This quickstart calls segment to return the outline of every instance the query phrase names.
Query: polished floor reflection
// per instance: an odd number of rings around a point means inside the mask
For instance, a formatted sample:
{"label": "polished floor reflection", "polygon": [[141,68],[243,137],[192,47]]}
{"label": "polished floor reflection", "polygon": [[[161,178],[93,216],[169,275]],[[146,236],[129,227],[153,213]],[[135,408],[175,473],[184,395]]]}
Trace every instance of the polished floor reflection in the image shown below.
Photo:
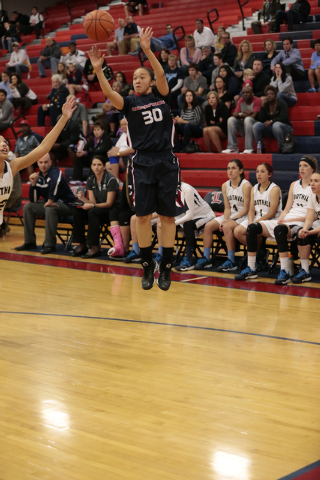
{"label": "polished floor reflection", "polygon": [[320,344],[319,299],[174,282],[168,294],[155,287],[148,293],[140,289],[140,278],[110,273],[94,272],[0,260],[0,425],[1,431],[0,480],[34,479],[49,480],[143,480],[276,480],[320,459],[320,378]]}

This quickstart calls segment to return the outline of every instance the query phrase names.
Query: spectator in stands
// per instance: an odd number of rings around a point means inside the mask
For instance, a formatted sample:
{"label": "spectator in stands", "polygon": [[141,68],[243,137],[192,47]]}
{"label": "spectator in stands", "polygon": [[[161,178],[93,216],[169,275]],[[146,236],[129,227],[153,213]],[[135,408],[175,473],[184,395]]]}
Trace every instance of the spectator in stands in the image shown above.
{"label": "spectator in stands", "polygon": [[241,89],[241,85],[239,80],[235,75],[233,71],[229,65],[224,64],[219,70],[219,76],[221,76],[224,80],[227,86],[227,90],[228,92],[232,97],[232,98],[239,93]]}
{"label": "spectator in stands", "polygon": [[254,79],[252,80],[253,86],[253,90],[254,96],[259,97],[259,98],[264,97],[265,91],[266,86],[270,84],[270,78],[263,70],[263,64],[261,59],[255,59],[253,63],[253,71],[255,75]]}
{"label": "spectator in stands", "polygon": [[288,107],[285,101],[277,99],[277,90],[274,86],[270,85],[266,87],[265,93],[267,100],[266,104],[261,109],[258,116],[257,121],[252,130],[257,144],[260,142],[262,147],[262,152],[265,153],[265,149],[263,141],[263,137],[273,137],[277,139],[279,148],[284,139],[285,135],[294,133],[288,114]]}
{"label": "spectator in stands", "polygon": [[[13,183],[11,192],[8,200],[5,207],[6,209],[17,208],[19,207],[22,195],[22,187],[20,174],[19,170],[13,178]],[[10,228],[7,223],[3,222],[0,226],[0,238],[2,238],[5,234],[10,232]],[[17,157],[11,150],[10,141],[7,139],[3,139],[7,144],[9,148],[9,152],[6,161],[10,162]]]}
{"label": "spectator in stands", "polygon": [[206,148],[208,152],[212,152],[211,143],[215,145],[220,154],[222,150],[221,140],[225,140],[227,137],[227,123],[230,116],[230,112],[228,108],[221,100],[217,92],[214,91],[207,94],[208,105],[206,105],[205,110],[205,121],[207,126],[203,130],[203,136]]}
{"label": "spectator in stands", "polygon": [[240,79],[243,77],[243,71],[248,68],[252,68],[254,58],[255,58],[252,52],[252,48],[251,44],[248,40],[244,40],[240,43],[239,47],[238,54],[233,66],[234,71],[236,76]]}
{"label": "spectator in stands", "polygon": [[120,182],[119,175],[119,170],[120,166],[123,171],[126,171],[128,157],[132,155],[135,151],[128,145],[127,136],[127,127],[128,123],[126,119],[122,118],[120,121],[120,127],[123,133],[122,134],[114,147],[111,148],[107,153],[109,160],[106,165],[106,169]]}
{"label": "spectator in stands", "polygon": [[72,42],[69,44],[69,48],[70,52],[65,55],[61,55],[60,62],[64,63],[67,65],[72,62],[76,64],[77,70],[83,71],[86,61],[85,52],[81,51],[76,48],[76,43]]}
{"label": "spectator in stands", "polygon": [[67,79],[68,74],[68,70],[66,65],[62,62],[59,62],[56,70],[53,74],[54,75],[58,74],[61,78],[61,82],[65,85],[68,81],[68,77]]}
{"label": "spectator in stands", "polygon": [[[101,253],[99,246],[100,226],[107,224],[111,226],[111,233],[114,239],[114,251],[112,256],[124,255],[124,249],[119,225],[120,199],[119,185],[115,177],[105,170],[105,156],[95,155],[92,160],[91,169],[93,173],[87,180],[87,189],[89,198],[87,199],[81,191],[78,195],[79,200],[84,202],[83,207],[74,209],[73,213],[74,219],[73,238],[73,242],[78,244],[73,250],[72,255],[75,257],[81,256],[86,259],[100,257]],[[87,223],[88,224],[87,239],[85,236],[85,229]]]}
{"label": "spectator in stands", "polygon": [[[96,73],[92,65],[91,60],[92,59],[88,58],[87,59],[84,66],[83,73],[86,79],[89,84],[97,83],[99,81],[97,77]],[[103,66],[104,71],[106,74],[106,71],[107,65],[105,60],[104,59]],[[90,51],[92,50],[92,46],[89,50]],[[56,72],[54,73],[58,73],[60,72]]]}
{"label": "spectator in stands", "polygon": [[223,59],[223,55],[220,53],[214,53],[213,57],[214,69],[212,72],[211,77],[211,84],[210,89],[213,89],[215,77],[219,76],[219,73],[220,67],[224,65]]}
{"label": "spectator in stands", "polygon": [[[70,157],[74,162],[75,158],[74,151],[76,146],[77,146],[80,135],[80,123],[70,118],[61,132],[55,143],[52,147],[51,151],[49,152],[51,160],[53,165],[56,166],[56,162],[59,162],[65,158]],[[60,116],[58,116],[57,119],[58,120]]]}
{"label": "spectator in stands", "polygon": [[158,60],[162,67],[164,68],[168,66],[168,60],[170,53],[170,51],[165,47],[160,51],[158,56]]}
{"label": "spectator in stands", "polygon": [[233,116],[228,119],[228,144],[227,149],[222,151],[222,153],[238,153],[237,134],[239,132],[241,136],[245,136],[245,149],[243,153],[253,153],[253,135],[252,128],[256,122],[261,108],[261,99],[253,96],[253,89],[249,86],[245,86],[242,90],[242,97],[238,102],[235,111],[233,112]]}
{"label": "spectator in stands", "polygon": [[213,70],[215,67],[215,65],[213,61],[213,54],[211,50],[210,46],[202,46],[201,49],[202,52],[202,56],[198,64],[198,69],[207,80],[208,84],[210,84]]}
{"label": "spectator in stands", "polygon": [[275,41],[271,39],[267,39],[264,43],[264,48],[265,52],[262,57],[263,69],[266,74],[271,78],[272,74],[270,67],[271,67],[271,61],[277,56],[279,52],[276,51],[276,43]]}
{"label": "spectator in stands", "polygon": [[21,76],[22,72],[28,72],[31,68],[30,61],[28,56],[25,50],[20,49],[19,43],[15,41],[12,45],[13,51],[11,55],[10,60],[6,65],[7,69],[10,73],[15,72],[19,74]]}
{"label": "spectator in stands", "polygon": [[68,204],[76,200],[60,170],[52,166],[49,154],[47,154],[37,162],[41,172],[32,173],[29,178],[30,182],[29,195],[30,202],[25,205],[23,209],[24,225],[24,244],[14,249],[18,251],[32,250],[37,248],[35,230],[35,221],[37,216],[45,217],[45,238],[43,246],[41,250],[41,254],[49,254],[55,252],[57,226],[61,217],[70,216],[72,212]]}
{"label": "spectator in stands", "polygon": [[45,126],[45,117],[50,115],[51,121],[51,126],[55,125],[57,121],[57,117],[61,114],[63,105],[64,104],[69,93],[68,89],[62,84],[61,80],[59,75],[52,75],[52,89],[50,93],[46,97],[50,103],[39,106],[38,111],[38,126]]}
{"label": "spectator in stands", "polygon": [[194,257],[196,246],[196,238],[195,234],[204,229],[206,224],[215,218],[215,214],[214,213],[209,205],[192,186],[182,181],[181,186],[181,190],[188,208],[186,212],[175,218],[175,223],[176,227],[181,227],[183,228],[186,244],[185,255],[179,265],[174,268],[178,271],[186,271],[194,269],[196,261]]}
{"label": "spectator in stands", "polygon": [[137,49],[140,42],[138,25],[133,22],[133,18],[130,14],[127,17],[127,24],[124,29],[123,40],[119,42],[119,54],[122,55],[127,54],[129,50],[133,52]]}
{"label": "spectator in stands", "polygon": [[224,78],[220,76],[215,77],[214,86],[213,90],[217,92],[220,99],[227,107],[230,112],[231,106],[231,104],[233,100],[233,96],[227,91],[227,85]]}
{"label": "spectator in stands", "polygon": [[121,71],[118,71],[115,75],[115,81],[119,83],[121,87],[121,95],[126,96],[128,95],[129,89],[130,87],[127,82],[125,74]]}
{"label": "spectator in stands", "polygon": [[282,62],[286,69],[287,73],[289,73],[294,81],[297,80],[303,80],[305,77],[305,73],[303,63],[300,52],[298,49],[293,48],[293,41],[291,37],[288,37],[282,40],[283,46],[283,50],[272,60],[271,65],[271,71],[274,72],[276,63]]}
{"label": "spectator in stands", "polygon": [[118,51],[119,49],[119,44],[123,39],[124,32],[125,26],[125,19],[121,17],[118,20],[119,27],[116,29],[115,33],[115,37],[113,41],[114,42],[108,42],[107,45],[107,55],[110,56],[112,55],[113,51]]}
{"label": "spectator in stands", "polygon": [[[176,132],[175,139],[175,147],[176,151],[181,151],[183,152],[187,145],[190,143],[191,137],[199,138],[203,136],[203,128],[204,124],[203,117],[203,111],[199,103],[195,92],[191,90],[187,90],[185,94],[182,108],[181,117],[177,116],[175,119],[176,123],[175,128]],[[180,137],[184,138],[181,146]]]}
{"label": "spectator in stands", "polygon": [[233,233],[235,228],[245,219],[249,211],[251,184],[245,178],[244,168],[242,162],[238,159],[233,159],[228,164],[227,172],[229,180],[222,184],[222,191],[224,202],[224,215],[217,217],[206,224],[204,231],[203,238],[204,255],[196,264],[195,269],[200,270],[206,269],[212,267],[212,261],[210,257],[213,233],[217,231],[223,232],[226,241],[228,253],[228,260],[221,265],[217,270],[221,272],[231,272],[237,270],[237,265],[235,261],[235,253],[236,241]]}
{"label": "spectator in stands", "polygon": [[220,51],[224,48],[224,44],[222,44],[221,39],[221,37],[226,30],[223,26],[219,26],[217,30],[216,43],[215,41],[214,50],[215,48],[214,52],[215,54],[220,53],[222,52]]}
{"label": "spectator in stands", "polygon": [[18,110],[17,114],[24,114],[27,109],[31,108],[32,105],[36,105],[38,102],[37,96],[34,91],[29,88],[25,82],[23,82],[18,74],[10,74],[10,86],[12,93],[12,101],[14,108]]}
{"label": "spectator in stands", "polygon": [[[123,116],[112,104],[108,98],[102,106],[102,113],[95,118],[104,123],[106,128],[110,128],[110,137],[116,137],[117,126],[119,123],[119,121]],[[121,84],[115,81],[112,85],[112,90],[116,91],[117,93],[121,94],[122,90]]]}
{"label": "spectator in stands", "polygon": [[138,9],[139,12],[139,14],[141,17],[144,13],[144,9],[146,4],[147,6],[147,1],[145,0],[132,0],[125,4],[124,11],[127,18],[130,14],[131,14],[135,13]]}
{"label": "spectator in stands", "polygon": [[10,75],[8,71],[5,71],[1,73],[1,77],[2,81],[0,83],[0,89],[2,89],[6,91],[7,95],[7,99],[10,100],[14,97],[12,97],[12,92],[10,86]]}
{"label": "spectator in stands", "polygon": [[32,10],[32,14],[30,17],[29,21],[29,25],[25,30],[25,34],[29,34],[33,32],[34,31],[36,35],[36,38],[40,38],[41,34],[41,30],[43,27],[44,18],[43,17],[39,12],[37,7],[33,7]]}
{"label": "spectator in stands", "polygon": [[66,87],[71,95],[75,95],[81,92],[85,97],[87,93],[89,88],[85,77],[80,69],[77,69],[77,65],[75,60],[71,60],[67,65],[68,73],[67,78],[67,82]]}
{"label": "spectator in stands", "polygon": [[311,9],[309,2],[306,0],[296,0],[296,2],[292,4],[289,10],[287,11],[278,10],[276,14],[275,29],[276,32],[280,32],[280,26],[283,21],[286,21],[288,25],[288,32],[292,32],[293,30],[294,23],[298,24],[299,23],[306,23],[309,14]]}
{"label": "spectator in stands", "polygon": [[251,25],[254,34],[262,34],[262,30],[261,27],[269,27],[268,31],[271,32],[274,30],[276,14],[281,8],[281,4],[280,4],[279,0],[265,0],[263,4],[262,9],[260,13],[260,20],[252,22]]}
{"label": "spectator in stands", "polygon": [[[251,87],[253,87],[253,79],[255,78],[255,74],[253,70],[249,68],[247,69],[245,69],[243,73],[243,79],[242,88],[246,86],[247,85]],[[241,95],[236,95],[234,98],[234,102],[237,103],[240,98],[242,94],[242,92],[241,91]]]}
{"label": "spectator in stands", "polygon": [[107,161],[107,153],[113,146],[109,136],[104,130],[104,126],[102,122],[96,121],[93,126],[93,135],[87,142],[82,151],[76,153],[76,157],[74,167],[73,176],[73,180],[79,181],[77,180],[83,181],[83,169],[84,165],[90,166],[92,159],[95,155],[104,156],[104,166]]}
{"label": "spectator in stands", "polygon": [[[78,102],[77,107],[74,112],[73,112],[71,117],[71,121],[74,122],[78,123],[81,131],[84,137],[87,138],[88,132],[88,111],[87,109],[82,103]],[[68,95],[67,100],[68,98],[73,95]]]}
{"label": "spectator in stands", "polygon": [[1,11],[0,9],[0,25],[4,24],[4,23],[9,21],[9,18],[6,11],[2,9]]}
{"label": "spectator in stands", "polygon": [[14,118],[13,113],[13,106],[10,100],[7,99],[7,94],[5,90],[4,89],[0,89],[0,132],[10,127],[11,123],[12,122]]}
{"label": "spectator in stands", "polygon": [[172,108],[176,108],[177,98],[181,93],[181,87],[183,86],[183,82],[184,76],[182,71],[177,65],[177,56],[170,54],[168,60],[168,66],[164,68],[165,73],[169,88],[170,92],[169,103]]}
{"label": "spectator in stands", "polygon": [[195,41],[193,36],[188,34],[185,38],[185,44],[186,46],[181,49],[180,53],[181,67],[184,74],[185,75],[189,74],[188,73],[188,69],[190,64],[198,64],[201,58],[201,51],[200,49],[195,47]]}
{"label": "spectator in stands", "polygon": [[[167,24],[166,27],[166,32],[164,36],[158,38],[152,37],[150,41],[150,47],[152,52],[157,52],[162,50],[166,48],[169,51],[177,48],[176,40],[176,36],[173,33],[171,24]],[[134,52],[129,52],[130,55],[134,55],[137,56],[139,55],[141,50],[142,50],[140,44]]]}
{"label": "spectator in stands", "polygon": [[17,43],[21,42],[21,38],[17,32],[16,27],[15,25],[11,25],[9,22],[5,22],[1,40],[2,44],[2,48],[5,50],[8,50],[11,54],[12,50],[13,42]]}
{"label": "spectator in stands", "polygon": [[46,41],[46,47],[42,50],[39,58],[37,62],[38,66],[39,72],[40,77],[46,77],[45,68],[51,68],[51,72],[54,72],[57,68],[61,54],[60,47],[53,38],[47,36]]}
{"label": "spectator in stands", "polygon": [[193,34],[193,36],[195,40],[195,47],[200,48],[204,46],[209,46],[213,48],[214,50],[215,41],[213,32],[211,28],[205,27],[202,18],[198,18],[195,23],[196,25],[196,29]]}
{"label": "spectator in stands", "polygon": [[207,87],[207,82],[206,78],[201,75],[198,70],[198,66],[192,62],[188,67],[189,76],[184,79],[184,83],[181,91],[181,95],[179,95],[177,100],[180,112],[182,109],[182,105],[184,101],[184,94],[189,90],[193,91],[198,98],[198,102],[202,103],[205,101],[203,96]]}
{"label": "spectator in stands", "polygon": [[285,68],[281,62],[276,62],[274,74],[271,80],[270,85],[274,86],[278,91],[277,95],[277,99],[283,100],[287,103],[288,107],[293,107],[297,102],[297,96],[294,87],[293,81],[291,75],[287,74]]}
{"label": "spectator in stands", "polygon": [[237,49],[235,45],[231,42],[230,35],[228,32],[224,32],[221,37],[221,42],[224,46],[220,53],[222,53],[223,57],[223,61],[229,65],[234,65],[237,55]]}
{"label": "spectator in stands", "polygon": [[20,31],[24,33],[26,29],[29,25],[29,16],[24,14],[19,13],[16,11],[15,10],[12,14],[11,19],[11,23],[14,24],[18,24],[20,27]]}
{"label": "spectator in stands", "polygon": [[[34,150],[41,142],[36,138],[34,134],[31,130],[30,122],[28,120],[24,120],[20,123],[20,127],[22,134],[17,140],[15,147],[15,157],[22,157],[28,154]],[[35,164],[27,167],[28,178],[34,171],[34,166],[38,166]]]}
{"label": "spectator in stands", "polygon": [[308,71],[308,77],[311,87],[308,91],[309,92],[316,92],[315,84],[315,80],[317,80],[318,84],[318,92],[320,92],[320,39],[316,39],[318,40],[315,40],[314,45],[316,51],[312,54],[311,59],[310,67]]}

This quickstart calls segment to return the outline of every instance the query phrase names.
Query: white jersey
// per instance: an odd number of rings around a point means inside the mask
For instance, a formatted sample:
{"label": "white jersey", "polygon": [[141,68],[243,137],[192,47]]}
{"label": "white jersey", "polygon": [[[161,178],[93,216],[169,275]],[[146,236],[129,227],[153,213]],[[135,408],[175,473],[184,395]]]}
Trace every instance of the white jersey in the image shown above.
{"label": "white jersey", "polygon": [[175,218],[176,225],[181,225],[186,222],[192,220],[194,221],[198,229],[205,225],[209,221],[215,218],[215,214],[214,213],[209,205],[191,185],[181,182],[181,190],[186,204],[188,209],[185,213]]}
{"label": "white jersey", "polygon": [[309,184],[306,188],[302,187],[302,179],[298,180],[294,183],[293,192],[293,204],[288,214],[286,215],[285,220],[293,218],[305,217],[307,214],[308,202],[310,195],[313,193]]}
{"label": "white jersey", "polygon": [[[233,188],[231,184],[231,180],[226,182],[226,194],[230,207],[231,212],[230,215],[230,219],[233,219],[244,207],[244,198],[243,187],[246,183],[250,183],[246,179],[242,179],[236,188]],[[234,220],[239,224],[244,221],[247,216],[243,216]],[[224,215],[223,215],[216,218],[216,219],[220,225],[224,220]]]}
{"label": "white jersey", "polygon": [[[278,187],[273,181],[263,193],[261,193],[260,190],[261,185],[259,183],[254,186],[254,196],[255,216],[253,221],[256,222],[265,215],[269,213],[271,204],[271,192],[273,188]],[[279,217],[282,211],[282,204],[281,189],[280,194],[279,204],[276,212],[275,219]]]}
{"label": "white jersey", "polygon": [[319,199],[317,195],[311,192],[311,194],[309,198],[307,207],[308,209],[312,209],[314,210],[317,217],[317,219],[313,224],[313,228],[318,228],[320,225],[320,203]]}
{"label": "white jersey", "polygon": [[3,176],[0,180],[0,226],[3,222],[3,211],[9,198],[12,191],[13,183],[13,177],[10,165],[9,163],[5,161],[4,172]]}

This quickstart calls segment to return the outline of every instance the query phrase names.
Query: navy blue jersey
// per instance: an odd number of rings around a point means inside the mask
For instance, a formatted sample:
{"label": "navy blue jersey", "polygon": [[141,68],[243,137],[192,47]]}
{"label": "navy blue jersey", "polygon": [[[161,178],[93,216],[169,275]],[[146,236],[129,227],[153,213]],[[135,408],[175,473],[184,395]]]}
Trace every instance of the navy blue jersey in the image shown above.
{"label": "navy blue jersey", "polygon": [[157,96],[151,93],[146,95],[140,95],[134,94],[124,98],[124,106],[121,112],[125,115],[128,122],[128,131],[127,133],[129,145],[136,150],[155,152],[169,151],[173,148],[174,128],[169,106],[166,102],[169,97],[162,97],[158,92]]}

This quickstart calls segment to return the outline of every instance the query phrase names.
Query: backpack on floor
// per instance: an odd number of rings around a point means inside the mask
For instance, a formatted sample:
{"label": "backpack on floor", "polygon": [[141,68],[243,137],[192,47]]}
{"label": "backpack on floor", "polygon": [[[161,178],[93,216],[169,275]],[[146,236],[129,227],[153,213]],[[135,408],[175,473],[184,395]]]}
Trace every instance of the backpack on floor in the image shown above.
{"label": "backpack on floor", "polygon": [[285,137],[283,141],[280,146],[280,152],[283,154],[291,154],[296,152],[297,148],[297,141],[295,137],[292,134],[288,133]]}
{"label": "backpack on floor", "polygon": [[184,152],[187,153],[198,153],[202,151],[200,145],[196,142],[192,140],[189,143],[185,148]]}

